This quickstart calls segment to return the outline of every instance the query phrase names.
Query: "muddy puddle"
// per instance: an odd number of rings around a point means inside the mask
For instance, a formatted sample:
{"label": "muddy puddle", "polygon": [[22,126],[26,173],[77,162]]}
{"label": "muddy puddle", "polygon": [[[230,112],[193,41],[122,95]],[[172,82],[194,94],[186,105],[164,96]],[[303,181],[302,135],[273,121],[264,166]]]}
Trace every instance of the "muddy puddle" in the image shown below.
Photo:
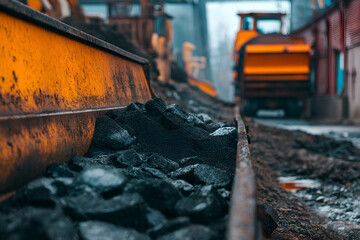
{"label": "muddy puddle", "polygon": [[360,180],[352,183],[341,185],[330,184],[320,180],[308,179],[296,176],[287,176],[285,177],[279,177],[278,180],[282,188],[287,191],[290,192],[303,201],[325,220],[326,224],[324,224],[325,227],[334,229],[343,235],[347,239],[360,239],[360,213]]}
{"label": "muddy puddle", "polygon": [[297,190],[303,189],[306,188],[317,188],[320,186],[320,182],[316,180],[310,179],[306,179],[299,177],[293,176],[289,176],[287,177],[279,177],[278,180],[281,186],[284,190],[294,192]]}

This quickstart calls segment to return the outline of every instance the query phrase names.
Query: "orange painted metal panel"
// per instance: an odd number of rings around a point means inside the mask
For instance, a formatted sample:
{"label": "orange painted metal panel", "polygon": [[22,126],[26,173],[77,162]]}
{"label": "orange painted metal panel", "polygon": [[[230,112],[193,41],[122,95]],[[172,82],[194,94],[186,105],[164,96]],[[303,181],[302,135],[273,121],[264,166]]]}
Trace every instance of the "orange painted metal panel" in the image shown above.
{"label": "orange painted metal panel", "polygon": [[0,0],[0,78],[0,193],[11,190],[30,180],[44,172],[46,166],[52,162],[66,162],[76,155],[84,154],[90,146],[96,118],[110,109],[119,109],[132,102],[138,101],[143,102],[151,99],[153,95],[147,80],[148,72],[148,63],[144,60],[59,22],[31,9],[16,1]]}
{"label": "orange painted metal panel", "polygon": [[245,75],[274,74],[280,75],[283,74],[309,74],[310,70],[310,58],[309,54],[295,53],[283,53],[261,54],[257,54],[247,53],[245,60],[244,69]]}
{"label": "orange painted metal panel", "polygon": [[245,79],[245,81],[287,81],[291,80],[302,81],[308,81],[309,79],[309,75],[306,74],[302,75],[295,74],[290,74],[288,75],[247,75]]}
{"label": "orange painted metal panel", "polygon": [[213,97],[216,97],[217,95],[217,91],[216,91],[211,83],[201,81],[194,78],[190,76],[188,76],[189,82],[191,85],[196,86],[202,91],[207,94]]}
{"label": "orange painted metal panel", "polygon": [[283,44],[281,45],[250,45],[246,46],[246,52],[249,53],[262,53],[260,54],[267,53],[309,53],[311,49],[309,45],[303,44],[296,44],[298,45],[291,44],[285,45],[287,44]]}

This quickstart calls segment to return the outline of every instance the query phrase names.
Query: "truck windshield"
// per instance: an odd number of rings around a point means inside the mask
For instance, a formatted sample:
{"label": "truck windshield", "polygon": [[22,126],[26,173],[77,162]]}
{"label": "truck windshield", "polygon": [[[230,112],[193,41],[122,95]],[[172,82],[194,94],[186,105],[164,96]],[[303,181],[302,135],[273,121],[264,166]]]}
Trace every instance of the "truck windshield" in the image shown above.
{"label": "truck windshield", "polygon": [[276,20],[270,19],[272,20],[264,19],[258,19],[257,22],[257,31],[262,33],[265,34],[277,33],[281,33],[281,22],[280,20]]}

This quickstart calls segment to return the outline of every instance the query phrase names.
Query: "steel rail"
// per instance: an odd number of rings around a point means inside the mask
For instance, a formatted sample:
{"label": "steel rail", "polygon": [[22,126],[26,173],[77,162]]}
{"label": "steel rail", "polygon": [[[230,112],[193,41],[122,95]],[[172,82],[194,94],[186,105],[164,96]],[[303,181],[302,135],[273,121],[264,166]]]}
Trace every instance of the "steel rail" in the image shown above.
{"label": "steel rail", "polygon": [[259,231],[259,224],[256,217],[256,189],[255,178],[251,162],[248,138],[246,128],[240,114],[240,107],[236,106],[234,110],[235,112],[235,118],[237,126],[237,133],[238,139],[237,146],[236,165],[231,196],[229,214],[229,219],[227,225],[226,240],[254,240],[261,239],[261,231]]}

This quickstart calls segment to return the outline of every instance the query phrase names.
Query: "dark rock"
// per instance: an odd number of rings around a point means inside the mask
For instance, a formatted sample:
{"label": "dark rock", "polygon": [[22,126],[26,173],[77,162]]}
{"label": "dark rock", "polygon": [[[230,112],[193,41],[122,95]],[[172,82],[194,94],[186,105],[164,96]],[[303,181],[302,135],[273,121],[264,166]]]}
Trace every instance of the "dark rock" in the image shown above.
{"label": "dark rock", "polygon": [[88,151],[84,156],[84,157],[91,158],[107,158],[108,156],[109,155],[114,154],[118,152],[118,150],[106,149],[102,148],[100,149],[93,146],[91,146],[91,147]]}
{"label": "dark rock", "polygon": [[204,160],[201,158],[197,156],[192,156],[194,157],[190,157],[184,158],[179,161],[179,165],[182,167],[183,167],[196,164],[200,164],[204,163]]}
{"label": "dark rock", "polygon": [[56,194],[56,189],[52,184],[54,181],[54,179],[46,178],[39,178],[29,183],[25,188],[25,195],[27,204],[38,206],[47,207],[51,207],[55,206],[55,202],[52,196],[52,195]]}
{"label": "dark rock", "polygon": [[190,225],[190,226],[180,229],[168,234],[164,235],[159,238],[159,240],[185,240],[183,239],[190,240],[212,240],[216,238],[216,235],[208,228],[204,226],[200,225]]}
{"label": "dark rock", "polygon": [[175,169],[179,168],[179,164],[169,159],[165,158],[158,154],[151,154],[153,155],[149,156],[147,162],[140,166],[145,167],[155,168],[159,170],[160,170],[165,173],[168,173],[175,170]]}
{"label": "dark rock", "polygon": [[216,187],[229,187],[231,183],[232,179],[232,175],[227,172],[223,170],[209,165],[203,164],[194,164],[196,165],[191,165],[178,169],[168,175],[172,178],[182,179],[192,184],[197,184],[212,185]]}
{"label": "dark rock", "polygon": [[181,228],[183,228],[189,226],[191,223],[189,218],[187,217],[179,217],[175,219],[172,219],[162,224],[158,225],[150,230],[149,229],[149,234],[151,237],[156,239],[157,238],[161,236],[172,232]]}
{"label": "dark rock", "polygon": [[48,164],[47,169],[45,175],[47,177],[57,178],[60,177],[73,177],[74,175],[74,174],[65,163],[53,163],[49,165]]}
{"label": "dark rock", "polygon": [[138,166],[146,161],[146,159],[134,150],[132,149],[128,149],[130,150],[126,150],[118,152],[115,156],[112,156],[113,162],[113,164],[117,167],[123,168],[132,167]]}
{"label": "dark rock", "polygon": [[175,209],[179,215],[189,216],[193,221],[206,224],[211,222],[225,215],[226,209],[226,203],[224,199],[220,196],[214,187],[210,186],[205,186],[191,194],[187,197],[180,200],[176,203]]}
{"label": "dark rock", "polygon": [[18,212],[14,212],[10,214],[5,216],[0,214],[0,239],[7,239],[11,240],[20,239],[37,239],[52,240],[77,239],[77,235],[72,223],[69,219],[60,212],[56,210],[51,209],[37,208],[27,207]]}
{"label": "dark rock", "polygon": [[177,188],[181,190],[181,191],[184,195],[188,195],[195,190],[194,186],[187,182],[183,180],[179,179],[177,180],[169,180],[169,182],[175,186]]}
{"label": "dark rock", "polygon": [[78,186],[72,183],[74,182],[73,178],[58,178],[53,181],[52,183],[52,187],[53,185],[56,189],[56,195],[57,197],[61,197],[69,195],[74,195],[78,193],[79,193],[79,186]]}
{"label": "dark rock", "polygon": [[96,120],[96,124],[93,138],[92,142],[95,147],[102,148],[106,148],[120,150],[128,148],[135,140],[136,138],[130,136],[128,132],[119,125],[112,119],[104,115],[100,117]]}
{"label": "dark rock", "polygon": [[163,179],[167,179],[168,178],[166,174],[159,170],[154,168],[149,168],[145,167],[144,170],[145,171],[149,173],[153,176],[157,178]]}
{"label": "dark rock", "polygon": [[118,169],[91,168],[92,169],[87,169],[80,173],[76,179],[76,183],[80,184],[84,184],[89,186],[99,193],[107,197],[113,196],[119,194],[125,185],[127,179],[125,175]]}
{"label": "dark rock", "polygon": [[224,199],[229,200],[230,200],[231,192],[225,189],[226,188],[221,188],[216,190],[218,191],[218,192]]}
{"label": "dark rock", "polygon": [[164,101],[160,98],[154,98],[145,103],[145,107],[146,111],[149,115],[159,115],[163,113],[166,109],[166,105]]}
{"label": "dark rock", "polygon": [[237,129],[234,127],[222,127],[218,129],[217,130],[210,134],[210,136],[230,136],[236,138],[237,133]]}
{"label": "dark rock", "polygon": [[77,156],[71,159],[68,164],[70,169],[74,171],[79,172],[85,169],[92,168],[100,167],[105,168],[110,166],[112,164],[111,163],[108,156],[103,155],[99,155],[101,156],[90,158],[81,156]]}
{"label": "dark rock", "polygon": [[195,167],[194,171],[195,181],[196,183],[200,183],[206,185],[212,185],[216,187],[229,187],[231,183],[233,176],[229,173],[223,170],[209,165],[204,164],[200,164]]}
{"label": "dark rock", "polygon": [[209,126],[210,127],[212,132],[213,132],[220,128],[227,127],[236,127],[233,124],[225,122],[220,122],[218,123],[210,123]]}
{"label": "dark rock", "polygon": [[199,118],[196,115],[189,113],[187,118],[187,122],[195,126],[202,126],[206,124]]}
{"label": "dark rock", "polygon": [[195,115],[206,124],[208,124],[212,123],[212,120],[210,116],[204,113],[200,113],[200,114]]}
{"label": "dark rock", "polygon": [[144,169],[137,167],[134,167],[126,169],[121,169],[122,171],[128,179],[152,179],[155,177],[152,174],[146,171],[144,171]]}
{"label": "dark rock", "polygon": [[127,227],[132,227],[139,230],[143,230],[147,227],[146,210],[146,205],[143,198],[137,194],[122,194],[111,199],[105,200],[92,193],[85,193],[78,196],[66,197],[60,200],[64,208],[65,212],[74,219],[82,221],[85,220],[96,220],[103,221]]}
{"label": "dark rock", "polygon": [[146,111],[145,104],[146,103],[135,102],[135,103],[142,111]]}
{"label": "dark rock", "polygon": [[142,110],[139,106],[138,104],[132,103],[131,104],[127,106],[126,110],[129,111],[137,111],[141,112]]}
{"label": "dark rock", "polygon": [[151,228],[161,225],[165,224],[167,221],[166,217],[159,211],[148,207],[146,217],[147,219],[148,227]]}
{"label": "dark rock", "polygon": [[266,204],[258,204],[257,207],[257,211],[258,217],[260,220],[262,224],[262,229],[263,233],[266,238],[269,238],[273,231],[277,228],[279,219],[277,212],[270,206]]}
{"label": "dark rock", "polygon": [[79,223],[79,235],[82,240],[116,240],[150,240],[150,238],[145,235],[138,232],[132,229],[118,227],[112,224],[96,221],[88,221]]}
{"label": "dark rock", "polygon": [[149,206],[153,208],[157,209],[164,213],[165,215],[170,216],[174,214],[174,208],[177,201],[182,198],[181,191],[175,187],[170,183],[166,181],[158,179],[149,179],[147,180],[132,180],[125,188],[125,192],[133,193],[137,193],[141,195],[146,201]]}
{"label": "dark rock", "polygon": [[181,179],[193,184],[194,182],[194,169],[199,165],[197,164],[193,165],[191,165],[181,168],[180,168],[168,174],[172,178]]}
{"label": "dark rock", "polygon": [[184,123],[184,120],[180,117],[179,116],[174,114],[170,112],[164,112],[161,116],[161,123],[166,129],[173,130],[181,128]]}
{"label": "dark rock", "polygon": [[167,106],[167,108],[166,112],[169,112],[179,117],[184,121],[187,121],[187,119],[189,115],[181,106],[176,104],[172,104],[172,105]]}

